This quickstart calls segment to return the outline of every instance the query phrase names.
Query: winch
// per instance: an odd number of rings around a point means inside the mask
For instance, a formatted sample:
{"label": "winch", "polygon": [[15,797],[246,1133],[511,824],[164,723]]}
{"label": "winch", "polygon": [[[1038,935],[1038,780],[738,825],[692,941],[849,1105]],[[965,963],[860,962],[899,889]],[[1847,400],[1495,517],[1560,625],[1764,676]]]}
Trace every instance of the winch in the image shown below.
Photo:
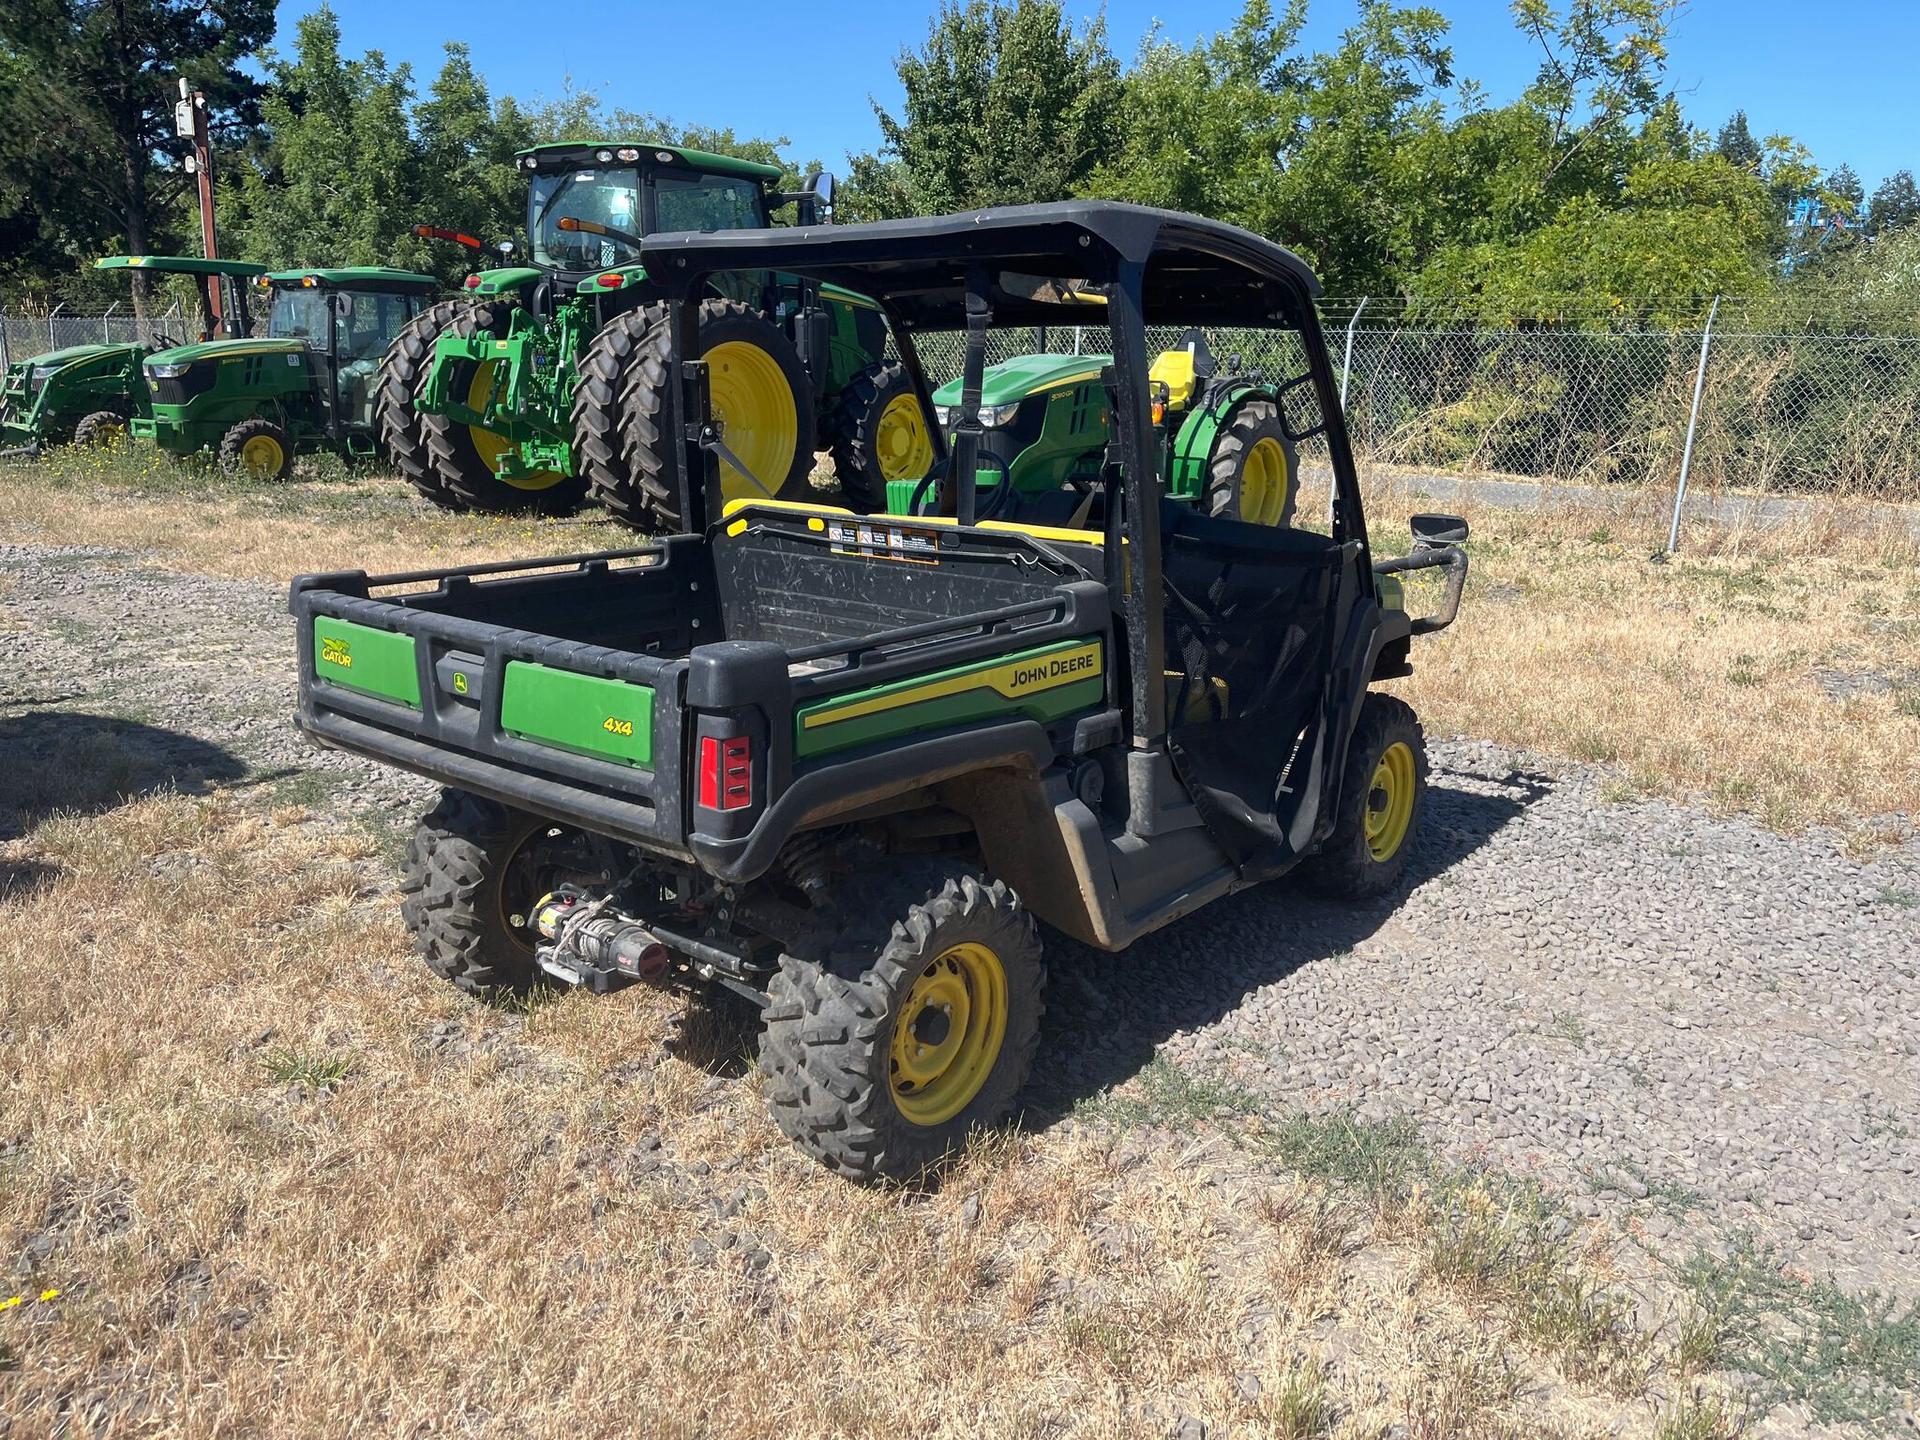
{"label": "winch", "polygon": [[542,969],[566,982],[601,994],[636,980],[655,981],[663,976],[671,963],[671,952],[661,939],[635,919],[610,908],[607,899],[595,900],[585,892],[565,885],[542,898],[533,909],[532,927],[545,943],[537,945],[535,957]]}

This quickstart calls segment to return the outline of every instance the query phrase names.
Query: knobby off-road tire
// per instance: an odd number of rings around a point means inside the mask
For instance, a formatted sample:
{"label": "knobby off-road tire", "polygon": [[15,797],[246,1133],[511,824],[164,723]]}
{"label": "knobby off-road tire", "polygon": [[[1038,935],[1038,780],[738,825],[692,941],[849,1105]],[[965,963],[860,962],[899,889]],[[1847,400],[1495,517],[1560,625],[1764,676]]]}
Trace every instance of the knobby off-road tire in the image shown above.
{"label": "knobby off-road tire", "polygon": [[511,860],[534,833],[551,827],[548,821],[463,791],[447,790],[417,826],[409,842],[401,880],[403,918],[429,968],[434,974],[476,997],[496,992],[524,993],[545,982],[529,944],[516,938],[507,926],[502,885]]}
{"label": "knobby off-road tire", "polygon": [[[610,512],[640,529],[670,534],[683,529],[677,479],[682,461],[681,449],[669,433],[670,325],[655,325],[641,338],[628,365],[620,399],[623,453],[629,480],[624,488],[595,493]],[[734,301],[712,299],[702,302],[700,314],[702,357],[714,363],[714,352],[726,344],[759,349],[782,378],[794,408],[791,445],[781,441],[776,461],[757,477],[773,491],[772,499],[792,500],[805,497],[814,459],[815,423],[811,384],[791,340],[757,312]],[[723,440],[734,453],[751,462],[757,449],[753,415],[729,413],[723,376],[709,372],[714,415],[723,422]],[[744,481],[729,483],[725,464],[721,465],[723,502],[750,490],[756,498],[762,493]]]}
{"label": "knobby off-road tire", "polygon": [[[836,1173],[865,1182],[911,1180],[948,1155],[972,1132],[1003,1120],[1026,1081],[1038,1043],[1045,973],[1036,926],[1007,886],[956,864],[933,862],[908,866],[890,875],[876,893],[863,896],[821,963],[786,956],[769,986],[759,1054],[769,1109],[782,1130],[799,1148]],[[964,947],[982,947],[997,959],[1004,982],[1004,1030],[983,1081],[958,1112],[935,1123],[918,1123],[903,1112],[894,1083],[896,1028],[909,1022],[906,1007],[923,977],[939,980],[938,967]]]}
{"label": "knobby off-road tire", "polygon": [[[1240,402],[1216,439],[1209,463],[1206,509],[1210,516],[1278,527],[1291,524],[1297,504],[1299,475],[1296,448],[1285,434],[1277,401],[1254,397]],[[1284,493],[1276,496],[1269,489],[1276,483],[1284,487]]]}
{"label": "knobby off-road tire", "polygon": [[383,356],[377,384],[374,410],[375,430],[380,449],[394,469],[427,499],[445,508],[462,509],[461,503],[444,489],[432,467],[414,402],[433,358],[435,341],[442,330],[471,305],[465,298],[440,301],[409,319]]}
{"label": "knobby off-road tire", "polygon": [[286,480],[291,476],[294,462],[294,446],[284,428],[269,420],[256,418],[237,423],[226,431],[220,442],[217,453],[219,467],[227,474],[236,478]]}
{"label": "knobby off-road tire", "polygon": [[892,479],[921,480],[935,458],[926,421],[904,366],[896,362],[877,362],[853,378],[842,391],[833,414],[831,448],[835,469],[848,506],[863,513],[878,513],[886,510],[887,482]]}
{"label": "knobby off-road tire", "polygon": [[125,442],[127,419],[122,412],[111,409],[102,409],[83,416],[75,426],[72,438],[74,446],[84,449],[109,446]]}
{"label": "knobby off-road tire", "polygon": [[1424,807],[1428,770],[1422,729],[1412,708],[1397,698],[1376,692],[1366,694],[1350,744],[1341,780],[1335,826],[1320,850],[1297,867],[1303,882],[1323,895],[1346,900],[1369,900],[1386,893],[1401,883]]}
{"label": "knobby off-road tire", "polygon": [[617,316],[598,332],[580,363],[571,414],[574,462],[591,499],[629,523],[637,523],[626,511],[634,490],[623,446],[620,421],[621,388],[635,351],[648,332],[666,319],[667,307],[656,303]]}

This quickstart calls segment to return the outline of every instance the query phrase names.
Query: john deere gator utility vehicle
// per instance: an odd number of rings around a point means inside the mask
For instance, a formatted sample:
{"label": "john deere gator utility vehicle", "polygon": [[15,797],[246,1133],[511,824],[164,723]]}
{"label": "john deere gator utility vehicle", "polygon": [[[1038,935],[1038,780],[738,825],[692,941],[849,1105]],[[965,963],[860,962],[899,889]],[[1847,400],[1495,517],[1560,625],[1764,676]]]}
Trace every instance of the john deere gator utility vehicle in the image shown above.
{"label": "john deere gator utility vehicle", "polygon": [[[961,413],[949,437],[929,426],[943,510],[906,519],[796,502],[724,498],[710,362],[686,362],[668,389],[668,433],[683,437],[681,512],[706,528],[634,550],[372,578],[358,571],[297,579],[301,725],[318,741],[414,770],[449,787],[410,841],[402,910],[431,969],[465,990],[523,989],[551,978],[598,993],[636,982],[734,992],[760,1008],[759,1060],[773,1117],[796,1144],[843,1175],[907,1178],[1013,1107],[1037,1049],[1045,972],[1036,917],[1084,943],[1115,951],[1227,894],[1293,870],[1335,896],[1378,897],[1400,880],[1421,811],[1427,764],[1414,712],[1370,686],[1410,672],[1411,642],[1452,622],[1466,574],[1463,521],[1417,516],[1409,555],[1375,561],[1306,266],[1291,253],[1229,225],[1135,206],[1078,202],[839,228],[656,238],[638,252],[667,295],[677,355],[700,355],[710,276],[770,269],[871,294],[890,317],[922,413],[933,404],[912,337],[965,324]],[[1324,442],[1335,478],[1330,534],[1223,518],[1163,492],[1145,322],[1288,331],[1307,359],[1283,417],[1291,443]],[[989,326],[1061,323],[1065,290],[1100,293],[1112,357],[1103,382],[1113,420],[1093,503],[1072,527],[980,519],[981,393]],[[1398,575],[1432,566],[1449,580],[1439,611],[1416,619],[1395,603]]]}
{"label": "john deere gator utility vehicle", "polygon": [[[767,228],[777,207],[794,203],[802,225],[814,225],[831,202],[831,177],[816,174],[800,194],[777,192],[777,167],[687,148],[632,141],[542,145],[515,157],[529,183],[525,262],[471,275],[465,296],[431,307],[401,335],[386,358],[380,394],[380,428],[397,467],[427,497],[453,508],[565,509],[587,495],[630,524],[653,531],[679,529],[674,448],[662,423],[668,361],[661,289],[638,258],[643,236],[655,231]],[[884,324],[878,310],[861,296],[762,270],[712,278],[706,297],[713,408],[729,435],[722,477],[730,492],[790,498],[804,489],[821,429],[828,428],[841,469],[856,485],[867,468],[855,447],[862,405],[895,393],[899,370],[883,362]]]}
{"label": "john deere gator utility vehicle", "polygon": [[[56,443],[101,444],[121,437],[130,418],[150,415],[149,396],[140,365],[151,349],[174,347],[178,339],[158,330],[150,343],[81,344],[30,357],[8,367],[0,394],[0,449],[30,453]],[[97,270],[124,269],[193,276],[200,288],[202,314],[210,321],[213,311],[206,292],[212,284],[225,286],[222,314],[234,317],[234,331],[244,334],[248,328],[244,281],[265,273],[266,266],[183,256],[108,256],[94,263]]]}
{"label": "john deere gator utility vehicle", "polygon": [[[1152,361],[1148,379],[1167,494],[1202,506],[1208,514],[1271,526],[1291,523],[1298,499],[1298,453],[1282,421],[1280,388],[1243,369],[1236,357],[1220,365],[1205,334],[1192,329]],[[985,370],[981,387],[983,513],[1008,520],[1039,511],[1056,512],[1063,489],[1085,497],[1093,490],[1109,439],[1111,420],[1103,377],[1110,355],[1039,353],[1016,357]],[[888,482],[888,512],[908,515],[927,503],[930,486],[916,479]],[[957,377],[935,392],[936,417],[947,428],[956,422],[963,381]],[[1304,381],[1304,372],[1281,382],[1288,387]]]}
{"label": "john deere gator utility vehicle", "polygon": [[439,285],[431,276],[381,267],[288,270],[262,275],[258,283],[270,298],[266,336],[180,346],[156,352],[144,361],[152,401],[149,414],[133,419],[129,430],[179,457],[212,450],[228,473],[262,479],[286,479],[299,452],[327,449],[353,459],[375,455],[374,394],[381,357],[405,325],[421,311]]}

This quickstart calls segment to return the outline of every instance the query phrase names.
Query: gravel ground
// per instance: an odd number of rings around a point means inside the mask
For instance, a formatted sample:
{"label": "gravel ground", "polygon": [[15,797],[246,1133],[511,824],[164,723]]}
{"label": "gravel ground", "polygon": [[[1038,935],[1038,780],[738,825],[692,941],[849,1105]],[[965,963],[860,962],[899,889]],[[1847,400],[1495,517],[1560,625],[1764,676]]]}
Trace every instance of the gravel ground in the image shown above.
{"label": "gravel ground", "polygon": [[[1434,781],[1409,895],[1359,911],[1308,900],[1283,881],[1221,903],[1115,958],[1055,941],[1049,1042],[1035,1092],[1051,1110],[1125,1080],[1156,1056],[1225,1074],[1280,1109],[1357,1107],[1366,1115],[1410,1114],[1448,1152],[1532,1171],[1582,1213],[1612,1215],[1650,1248],[1681,1254],[1695,1241],[1746,1228],[1847,1283],[1920,1294],[1920,936],[1920,840],[1855,861],[1822,834],[1792,839],[1676,804],[1603,802],[1604,775],[1470,742],[1432,745]],[[430,792],[410,776],[311,748],[293,728],[292,625],[274,588],[159,571],[113,551],[0,547],[0,629],[13,662],[0,672],[0,741],[24,751],[80,714],[148,754],[153,783],[249,785],[400,833]],[[20,786],[0,779],[0,840],[31,822]]]}

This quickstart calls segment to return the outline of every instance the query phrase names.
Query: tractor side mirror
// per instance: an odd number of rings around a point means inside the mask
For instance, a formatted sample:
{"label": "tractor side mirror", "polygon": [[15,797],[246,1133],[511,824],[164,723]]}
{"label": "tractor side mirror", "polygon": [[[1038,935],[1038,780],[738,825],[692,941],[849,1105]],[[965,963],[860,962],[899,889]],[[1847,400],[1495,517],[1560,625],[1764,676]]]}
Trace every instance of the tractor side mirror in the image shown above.
{"label": "tractor side mirror", "polygon": [[1436,513],[1420,513],[1410,517],[1410,530],[1416,548],[1430,548],[1463,543],[1469,538],[1469,524],[1463,517]]}
{"label": "tractor side mirror", "polygon": [[803,225],[830,223],[836,188],[835,176],[830,172],[816,171],[806,177],[799,198],[799,217]]}

